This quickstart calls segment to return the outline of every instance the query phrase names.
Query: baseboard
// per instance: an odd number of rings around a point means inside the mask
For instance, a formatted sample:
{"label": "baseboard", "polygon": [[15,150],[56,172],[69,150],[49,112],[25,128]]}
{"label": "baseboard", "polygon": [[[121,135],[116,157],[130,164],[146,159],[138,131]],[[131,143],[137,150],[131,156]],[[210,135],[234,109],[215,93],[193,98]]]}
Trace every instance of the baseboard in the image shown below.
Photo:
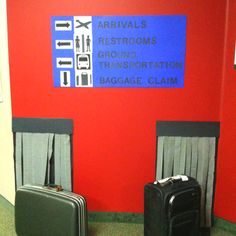
{"label": "baseboard", "polygon": [[[143,214],[139,213],[125,213],[105,212],[89,212],[88,215],[88,220],[92,222],[114,222],[133,223],[137,223],[142,224],[143,222],[144,217]],[[223,230],[226,231],[230,232],[236,235],[236,224],[218,217],[214,217],[214,226]]]}
{"label": "baseboard", "polygon": [[139,213],[124,213],[106,212],[89,212],[88,215],[88,220],[92,222],[110,222],[129,223],[137,223],[142,224],[143,222],[143,214]]}
{"label": "baseboard", "polygon": [[14,214],[14,206],[6,199],[1,195],[0,196],[0,205],[6,209],[9,213]]}
{"label": "baseboard", "polygon": [[218,217],[215,217],[214,222],[215,227],[219,228],[225,231],[227,231],[233,234],[234,235],[236,235],[236,224],[232,222],[226,220]]}

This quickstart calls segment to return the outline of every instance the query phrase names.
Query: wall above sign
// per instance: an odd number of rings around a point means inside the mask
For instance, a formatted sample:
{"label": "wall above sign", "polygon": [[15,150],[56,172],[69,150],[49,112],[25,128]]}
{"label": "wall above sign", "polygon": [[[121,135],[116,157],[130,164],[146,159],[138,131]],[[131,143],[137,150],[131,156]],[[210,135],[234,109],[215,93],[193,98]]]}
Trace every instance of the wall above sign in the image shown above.
{"label": "wall above sign", "polygon": [[184,73],[186,42],[186,16],[53,16],[51,20],[52,36],[52,40],[53,78],[55,87],[64,87],[125,88],[180,88],[184,87]]}

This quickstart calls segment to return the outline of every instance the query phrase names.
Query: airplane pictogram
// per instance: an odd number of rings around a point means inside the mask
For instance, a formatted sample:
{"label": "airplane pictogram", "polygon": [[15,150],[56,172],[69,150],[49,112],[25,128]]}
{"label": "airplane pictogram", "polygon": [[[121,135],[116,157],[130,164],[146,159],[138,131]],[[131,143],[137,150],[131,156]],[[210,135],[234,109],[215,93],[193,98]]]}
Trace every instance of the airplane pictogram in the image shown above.
{"label": "airplane pictogram", "polygon": [[79,28],[84,27],[88,29],[89,29],[88,26],[91,22],[92,24],[92,21],[84,22],[84,23],[79,20],[77,20],[75,21],[79,23],[78,27],[77,25],[76,28]]}

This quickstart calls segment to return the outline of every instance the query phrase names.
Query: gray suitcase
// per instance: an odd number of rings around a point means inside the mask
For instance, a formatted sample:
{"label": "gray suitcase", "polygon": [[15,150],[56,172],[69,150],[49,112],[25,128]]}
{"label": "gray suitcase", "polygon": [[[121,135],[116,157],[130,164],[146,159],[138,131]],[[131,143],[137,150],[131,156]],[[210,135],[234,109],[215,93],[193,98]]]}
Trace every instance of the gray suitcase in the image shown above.
{"label": "gray suitcase", "polygon": [[15,225],[17,236],[87,236],[87,207],[85,198],[77,194],[62,190],[60,186],[50,187],[46,186],[26,185],[21,187],[16,191],[15,206]]}

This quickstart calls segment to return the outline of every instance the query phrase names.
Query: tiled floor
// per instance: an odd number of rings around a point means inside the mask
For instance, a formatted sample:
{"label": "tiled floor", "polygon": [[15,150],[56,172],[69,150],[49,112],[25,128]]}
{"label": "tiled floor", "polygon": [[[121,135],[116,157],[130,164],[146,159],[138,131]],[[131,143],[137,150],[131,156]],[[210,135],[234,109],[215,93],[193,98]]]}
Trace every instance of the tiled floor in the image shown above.
{"label": "tiled floor", "polygon": [[[141,224],[121,223],[89,223],[89,232],[88,236],[143,236],[143,225]],[[211,236],[233,236],[235,235],[217,228],[213,227],[211,231]]]}

